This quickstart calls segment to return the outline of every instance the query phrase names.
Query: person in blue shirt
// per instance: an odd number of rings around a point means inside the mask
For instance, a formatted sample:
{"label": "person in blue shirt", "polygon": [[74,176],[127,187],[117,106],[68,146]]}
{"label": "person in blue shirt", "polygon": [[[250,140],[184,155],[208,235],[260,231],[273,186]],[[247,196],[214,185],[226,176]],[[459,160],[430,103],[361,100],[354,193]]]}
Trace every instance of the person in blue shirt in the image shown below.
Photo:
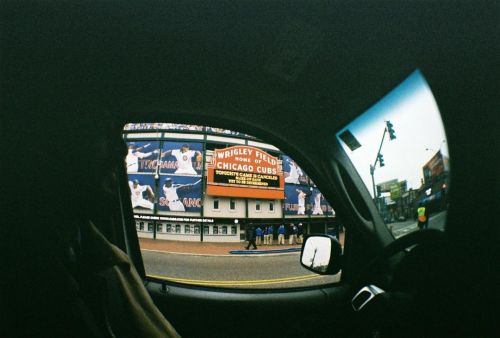
{"label": "person in blue shirt", "polygon": [[280,245],[284,245],[285,243],[285,228],[283,224],[281,224],[278,229],[278,244]]}
{"label": "person in blue shirt", "polygon": [[272,225],[270,225],[267,230],[268,230],[268,243],[269,245],[273,245],[273,234],[274,230]]}
{"label": "person in blue shirt", "polygon": [[256,243],[257,245],[261,245],[262,241],[262,235],[263,235],[262,230],[259,225],[256,230]]}

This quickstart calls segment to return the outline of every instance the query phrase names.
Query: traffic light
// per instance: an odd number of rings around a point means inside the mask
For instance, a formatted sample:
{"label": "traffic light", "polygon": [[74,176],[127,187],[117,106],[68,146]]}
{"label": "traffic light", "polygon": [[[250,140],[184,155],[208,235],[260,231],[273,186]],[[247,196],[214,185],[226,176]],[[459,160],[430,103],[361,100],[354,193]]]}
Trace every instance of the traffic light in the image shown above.
{"label": "traffic light", "polygon": [[389,121],[386,121],[387,130],[389,134],[390,140],[392,140],[396,139],[395,132],[393,128],[393,124]]}
{"label": "traffic light", "polygon": [[384,167],[385,166],[384,159],[382,154],[380,154],[379,153],[378,158],[379,161],[380,167]]}

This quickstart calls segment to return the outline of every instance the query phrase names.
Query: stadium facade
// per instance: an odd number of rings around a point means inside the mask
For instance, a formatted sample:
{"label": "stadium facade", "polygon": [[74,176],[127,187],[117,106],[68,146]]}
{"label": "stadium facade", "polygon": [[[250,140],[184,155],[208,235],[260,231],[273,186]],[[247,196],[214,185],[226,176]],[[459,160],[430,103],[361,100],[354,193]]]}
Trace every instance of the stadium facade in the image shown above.
{"label": "stadium facade", "polygon": [[127,169],[131,198],[138,235],[143,238],[188,241],[223,242],[238,242],[245,239],[245,229],[250,226],[264,226],[285,224],[290,229],[289,225],[301,223],[306,233],[326,232],[335,226],[335,212],[309,177],[291,158],[273,146],[246,134],[223,129],[191,125],[163,123],[126,124],[123,136],[128,148]]}

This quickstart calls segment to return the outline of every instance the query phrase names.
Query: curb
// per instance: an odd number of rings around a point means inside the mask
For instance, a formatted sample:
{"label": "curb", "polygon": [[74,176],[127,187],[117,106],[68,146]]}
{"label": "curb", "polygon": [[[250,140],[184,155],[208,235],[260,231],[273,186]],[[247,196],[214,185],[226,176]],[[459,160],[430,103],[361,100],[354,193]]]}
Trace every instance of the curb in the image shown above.
{"label": "curb", "polygon": [[230,251],[226,254],[215,254],[193,253],[180,252],[149,249],[141,249],[141,251],[153,252],[171,254],[191,256],[196,256],[219,257],[236,257],[239,255],[244,256],[248,256],[252,255],[257,256],[276,256],[288,254],[291,254],[295,252],[299,252],[300,250],[299,248],[295,249],[293,251],[289,249],[265,250],[248,250],[250,251],[242,250],[236,250]]}
{"label": "curb", "polygon": [[288,248],[290,249],[285,249],[265,250],[235,250],[229,251],[230,254],[243,255],[265,254],[267,254],[286,253],[295,252],[300,252],[302,248]]}

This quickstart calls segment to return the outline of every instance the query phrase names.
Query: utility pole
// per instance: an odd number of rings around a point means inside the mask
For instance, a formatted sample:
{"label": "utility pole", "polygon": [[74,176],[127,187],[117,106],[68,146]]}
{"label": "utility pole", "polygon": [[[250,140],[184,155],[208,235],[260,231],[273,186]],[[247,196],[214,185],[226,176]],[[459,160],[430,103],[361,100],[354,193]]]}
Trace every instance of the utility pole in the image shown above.
{"label": "utility pole", "polygon": [[[378,196],[375,183],[374,175],[377,163],[379,163],[380,168],[385,166],[383,156],[381,153],[381,151],[385,138],[385,137],[388,132],[390,140],[396,139],[395,133],[393,128],[393,124],[389,121],[385,121],[386,123],[382,137],[376,157],[375,161],[374,161],[373,165],[370,165],[370,172],[372,179],[372,184],[374,200],[376,203],[378,200]],[[380,207],[377,202],[376,204],[380,212]]]}

